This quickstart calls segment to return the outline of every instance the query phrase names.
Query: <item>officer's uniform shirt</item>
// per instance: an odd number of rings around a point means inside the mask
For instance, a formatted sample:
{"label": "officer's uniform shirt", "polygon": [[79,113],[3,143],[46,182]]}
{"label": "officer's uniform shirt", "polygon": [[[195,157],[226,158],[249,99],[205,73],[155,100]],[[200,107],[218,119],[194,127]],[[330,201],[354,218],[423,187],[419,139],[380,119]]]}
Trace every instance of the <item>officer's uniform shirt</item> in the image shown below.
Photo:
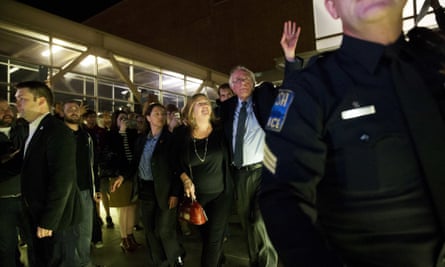
{"label": "officer's uniform shirt", "polygon": [[[262,188],[260,203],[266,223],[278,250],[285,263],[293,259],[305,266],[315,257],[322,257],[323,252],[315,254],[309,250],[315,247],[316,234],[308,229],[310,222],[297,215],[298,208],[314,223],[318,218],[327,238],[337,252],[349,266],[433,266],[442,244],[436,221],[406,124],[396,95],[389,65],[384,56],[385,46],[345,36],[339,50],[319,59],[317,63],[284,81],[282,88],[296,88],[291,90],[281,89],[266,126],[266,142]],[[290,248],[279,245],[296,240]],[[281,229],[293,229],[288,232]]]}

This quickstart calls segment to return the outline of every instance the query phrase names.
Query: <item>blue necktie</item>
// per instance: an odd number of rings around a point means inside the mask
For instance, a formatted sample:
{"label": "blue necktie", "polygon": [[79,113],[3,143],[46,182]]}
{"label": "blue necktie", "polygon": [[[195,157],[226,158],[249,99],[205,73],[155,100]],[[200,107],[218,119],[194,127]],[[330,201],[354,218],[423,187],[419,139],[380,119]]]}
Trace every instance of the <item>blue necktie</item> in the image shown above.
{"label": "blue necktie", "polygon": [[246,129],[245,122],[246,124],[247,112],[247,102],[244,101],[240,110],[238,117],[238,122],[235,141],[234,159],[234,163],[237,168],[242,167],[243,163],[243,147],[244,137]]}

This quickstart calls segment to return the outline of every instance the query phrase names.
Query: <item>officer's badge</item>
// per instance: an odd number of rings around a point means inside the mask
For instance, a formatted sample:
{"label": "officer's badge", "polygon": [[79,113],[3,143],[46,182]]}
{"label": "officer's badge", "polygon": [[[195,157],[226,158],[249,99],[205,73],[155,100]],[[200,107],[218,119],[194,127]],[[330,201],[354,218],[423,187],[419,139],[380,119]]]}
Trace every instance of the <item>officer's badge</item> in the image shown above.
{"label": "officer's badge", "polygon": [[293,100],[294,96],[294,92],[290,90],[286,89],[280,89],[275,101],[274,105],[270,113],[268,121],[266,125],[266,129],[271,131],[280,132],[283,126],[290,106]]}

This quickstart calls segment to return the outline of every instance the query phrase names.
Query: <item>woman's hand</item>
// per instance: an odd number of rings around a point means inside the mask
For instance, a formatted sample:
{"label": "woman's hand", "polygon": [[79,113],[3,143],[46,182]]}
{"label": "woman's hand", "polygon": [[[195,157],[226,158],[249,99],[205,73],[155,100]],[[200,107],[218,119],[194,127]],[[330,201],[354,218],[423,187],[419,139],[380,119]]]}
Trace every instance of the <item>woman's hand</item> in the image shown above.
{"label": "woman's hand", "polygon": [[168,200],[169,209],[175,208],[178,204],[178,197],[174,196],[170,196]]}
{"label": "woman's hand", "polygon": [[191,179],[189,178],[183,181],[184,190],[185,196],[191,198],[192,200],[196,200],[195,189],[195,187]]}
{"label": "woman's hand", "polygon": [[113,184],[110,185],[110,192],[115,192],[122,184],[124,180],[123,176],[118,176],[116,180],[115,180]]}
{"label": "woman's hand", "polygon": [[180,178],[183,184],[184,191],[184,195],[187,197],[191,198],[192,200],[196,200],[195,189],[195,187],[190,177],[184,172],[182,174],[181,172]]}

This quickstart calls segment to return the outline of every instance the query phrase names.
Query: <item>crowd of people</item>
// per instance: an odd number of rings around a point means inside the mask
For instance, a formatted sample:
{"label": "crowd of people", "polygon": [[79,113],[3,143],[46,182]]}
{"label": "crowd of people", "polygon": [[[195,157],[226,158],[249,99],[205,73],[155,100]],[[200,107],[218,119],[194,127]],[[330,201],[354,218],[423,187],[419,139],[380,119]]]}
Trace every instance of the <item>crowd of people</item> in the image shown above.
{"label": "crowd of people", "polygon": [[[366,1],[350,0],[325,0],[326,9],[331,16],[342,21],[343,39],[339,50],[316,56],[305,69],[295,53],[300,31],[295,22],[285,21],[281,42],[287,65],[283,83],[278,87],[268,82],[257,83],[254,73],[243,65],[235,66],[230,73],[229,81],[218,88],[217,106],[213,107],[207,95],[199,93],[192,96],[182,110],[173,105],[165,106],[159,102],[145,103],[141,114],[119,110],[101,117],[101,127],[95,111],[86,109],[77,101],[59,102],[57,116],[51,114],[55,104],[51,90],[45,82],[27,81],[16,84],[16,112],[6,100],[0,100],[0,227],[0,266],[13,267],[20,266],[17,248],[19,240],[27,244],[28,267],[72,266],[77,267],[92,266],[90,244],[100,247],[102,240],[101,226],[114,227],[109,208],[117,208],[122,252],[130,253],[141,248],[133,233],[136,225],[142,222],[148,265],[153,266],[176,267],[185,265],[186,252],[177,234],[186,229],[178,224],[177,209],[181,199],[190,198],[201,203],[208,217],[206,224],[197,226],[202,240],[201,267],[217,267],[225,265],[224,241],[229,234],[228,220],[234,206],[245,234],[250,267],[302,266],[395,267],[445,267],[445,230],[444,187],[445,169],[442,158],[445,148],[444,42],[429,50],[433,42],[425,42],[416,36],[443,36],[445,12],[436,0],[431,1],[440,27],[438,31],[416,28],[408,40],[402,32],[402,12],[407,0]],[[105,210],[105,223],[101,218],[98,205],[101,200]]]}

